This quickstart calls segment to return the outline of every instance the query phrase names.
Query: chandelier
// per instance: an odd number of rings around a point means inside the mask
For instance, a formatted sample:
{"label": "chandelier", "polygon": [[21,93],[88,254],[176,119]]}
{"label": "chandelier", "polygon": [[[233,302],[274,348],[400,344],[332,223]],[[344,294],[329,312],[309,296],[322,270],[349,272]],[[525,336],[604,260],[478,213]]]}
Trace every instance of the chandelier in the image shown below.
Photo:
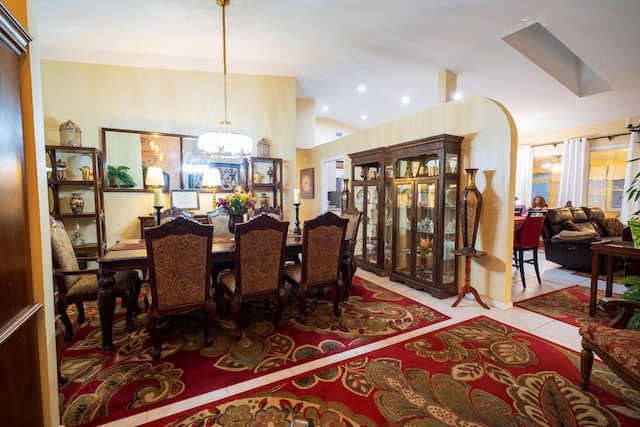
{"label": "chandelier", "polygon": [[225,11],[226,6],[229,5],[229,0],[216,0],[217,4],[222,7],[222,37],[223,43],[224,107],[224,120],[220,122],[221,129],[217,131],[206,132],[198,137],[198,149],[205,154],[214,157],[220,157],[233,158],[250,156],[253,148],[253,141],[249,136],[239,133],[231,131],[231,123],[227,117],[227,75],[226,52],[226,34]]}

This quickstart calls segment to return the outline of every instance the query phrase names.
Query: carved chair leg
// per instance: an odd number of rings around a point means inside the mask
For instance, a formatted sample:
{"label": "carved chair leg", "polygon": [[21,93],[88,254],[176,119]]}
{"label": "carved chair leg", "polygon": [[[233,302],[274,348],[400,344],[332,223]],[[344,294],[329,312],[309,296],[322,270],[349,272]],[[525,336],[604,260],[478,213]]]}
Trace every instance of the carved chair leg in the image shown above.
{"label": "carved chair leg", "polygon": [[132,322],[132,317],[134,309],[134,305],[132,292],[127,290],[124,293],[122,298],[126,301],[126,315],[125,319],[126,325],[126,329],[129,333],[134,331],[134,326]]}
{"label": "carved chair leg", "polygon": [[306,324],[306,298],[305,293],[301,287],[297,287],[296,291],[298,297],[300,309],[300,317],[297,319],[299,323],[304,324]]}
{"label": "carved chair leg", "polygon": [[64,337],[65,341],[71,341],[73,334],[73,326],[71,321],[67,313],[67,306],[60,298],[56,304],[56,308],[59,314],[61,320],[65,328]]}
{"label": "carved chair leg", "polygon": [[344,282],[342,280],[338,280],[336,284],[336,295],[334,301],[334,315],[338,318],[341,314],[341,310],[339,306],[340,301],[342,300],[342,296],[345,290]]}
{"label": "carved chair leg", "polygon": [[590,377],[594,358],[593,351],[585,346],[585,341],[583,337],[583,348],[581,352],[581,389],[587,392],[590,384]]}
{"label": "carved chair leg", "polygon": [[154,314],[153,309],[148,315],[146,326],[152,342],[153,343],[152,358],[157,361],[161,355],[161,342],[157,326],[158,317],[157,316],[157,310]]}
{"label": "carved chair leg", "polygon": [[59,325],[56,319],[55,325],[56,347],[57,364],[58,384],[62,385],[68,382],[68,378],[62,375],[60,369],[61,361],[61,357],[64,344],[65,337],[65,333],[63,329]]}
{"label": "carved chair leg", "polygon": [[286,299],[287,301],[286,295],[283,291],[282,293],[278,295],[278,299],[277,302],[275,319],[276,327],[280,330],[283,326],[282,315],[284,307],[286,304]]}
{"label": "carved chair leg", "polygon": [[75,303],[78,314],[77,320],[78,324],[78,325],[82,325],[85,321],[85,313],[82,301]]}
{"label": "carved chair leg", "polygon": [[232,316],[234,320],[235,324],[235,328],[233,332],[233,336],[236,340],[240,340],[242,334],[241,325],[241,310],[242,302],[231,301],[231,308]]}

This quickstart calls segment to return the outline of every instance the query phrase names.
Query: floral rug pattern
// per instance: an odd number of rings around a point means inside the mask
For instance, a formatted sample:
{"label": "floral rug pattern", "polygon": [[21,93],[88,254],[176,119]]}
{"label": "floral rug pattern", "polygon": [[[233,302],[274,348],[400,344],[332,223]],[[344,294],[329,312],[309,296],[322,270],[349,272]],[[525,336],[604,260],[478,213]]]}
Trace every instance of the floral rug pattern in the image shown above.
{"label": "floral rug pattern", "polygon": [[162,358],[157,361],[152,361],[150,341],[144,325],[144,314],[137,316],[134,332],[126,332],[123,309],[118,307],[114,324],[114,350],[105,353],[100,350],[101,340],[100,323],[96,311],[87,304],[88,321],[74,332],[74,340],[65,344],[60,371],[71,380],[59,389],[65,426],[92,425],[131,415],[135,411],[146,410],[254,378],[259,374],[289,367],[306,360],[449,319],[440,313],[362,279],[356,277],[349,301],[341,304],[342,314],[338,319],[333,314],[333,299],[329,292],[322,301],[307,298],[309,317],[305,326],[294,320],[299,311],[295,298],[288,304],[283,315],[285,326],[280,330],[276,329],[272,319],[274,310],[265,311],[264,302],[247,303],[243,308],[243,338],[234,341],[232,334],[234,323],[230,318],[216,321],[214,345],[208,348],[203,345],[203,313],[197,311],[187,316],[168,317],[162,328]]}
{"label": "floral rug pattern", "polygon": [[579,354],[509,326],[482,316],[475,319],[401,343],[298,377],[279,385],[207,405],[150,423],[144,426],[259,426],[266,425],[286,427],[295,419],[309,420],[312,426],[479,426],[631,426],[640,424],[640,394],[624,384],[607,368],[599,362],[594,363],[590,392],[580,390]]}
{"label": "floral rug pattern", "polygon": [[[514,303],[515,306],[535,312],[572,325],[577,326],[588,323],[593,323],[606,324],[613,318],[608,314],[597,309],[594,317],[588,315],[589,308],[590,288],[578,285],[575,285],[570,287]],[[605,296],[604,290],[597,290],[597,301]],[[613,294],[613,298],[619,295]]]}

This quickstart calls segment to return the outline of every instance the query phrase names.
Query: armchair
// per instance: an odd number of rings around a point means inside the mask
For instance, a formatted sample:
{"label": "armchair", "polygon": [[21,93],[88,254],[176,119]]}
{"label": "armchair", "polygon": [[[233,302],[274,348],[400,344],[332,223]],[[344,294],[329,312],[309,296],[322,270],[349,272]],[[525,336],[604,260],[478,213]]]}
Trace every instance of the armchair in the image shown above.
{"label": "armchair", "polygon": [[213,228],[179,216],[173,220],[156,227],[147,228],[145,233],[149,270],[149,285],[151,296],[151,303],[147,313],[146,326],[154,345],[152,356],[155,361],[161,357],[161,341],[157,326],[158,317],[168,314],[181,314],[197,309],[205,309],[204,333],[206,346],[212,346],[213,340],[210,334],[215,316],[215,307],[211,293],[212,243]]}
{"label": "armchair", "polygon": [[640,302],[621,299],[603,298],[599,303],[600,308],[611,314],[619,313],[608,325],[590,324],[583,324],[578,331],[582,337],[581,366],[581,386],[584,391],[588,390],[594,355],[595,352],[609,368],[633,389],[640,392],[640,331],[625,329],[628,322],[636,309],[640,309]]}
{"label": "armchair", "polygon": [[[99,288],[98,284],[97,269],[81,270],[70,239],[62,223],[50,216],[50,230],[53,264],[54,284],[59,292],[55,303],[56,311],[65,327],[65,340],[71,340],[73,333],[73,326],[67,314],[67,305],[75,303],[78,311],[78,323],[82,324],[85,320],[83,301],[96,301]],[[137,300],[142,283],[136,271],[121,271],[116,273],[115,295],[126,302],[126,327],[128,331],[133,331],[132,316],[133,311],[140,312]],[[83,261],[95,260],[95,258],[79,258]]]}
{"label": "armchair", "polygon": [[286,240],[289,222],[283,222],[263,213],[247,222],[236,225],[235,232],[235,263],[233,271],[221,274],[218,280],[219,288],[217,294],[218,300],[223,310],[226,306],[225,295],[231,298],[230,306],[235,323],[234,338],[241,339],[241,321],[240,310],[243,302],[252,299],[262,299],[276,294],[278,298],[275,319],[275,323],[278,328],[282,327],[281,315],[286,301],[286,297],[283,284],[283,272],[286,244]]}
{"label": "armchair", "polygon": [[300,322],[306,324],[306,294],[309,289],[314,288],[321,292],[327,286],[334,285],[336,289],[336,294],[334,302],[334,316],[339,317],[341,313],[339,305],[344,289],[344,282],[339,277],[345,234],[349,220],[345,218],[341,218],[330,212],[326,212],[315,218],[304,222],[302,256],[302,263],[285,266],[284,273],[285,280],[293,286],[299,299],[301,313]]}

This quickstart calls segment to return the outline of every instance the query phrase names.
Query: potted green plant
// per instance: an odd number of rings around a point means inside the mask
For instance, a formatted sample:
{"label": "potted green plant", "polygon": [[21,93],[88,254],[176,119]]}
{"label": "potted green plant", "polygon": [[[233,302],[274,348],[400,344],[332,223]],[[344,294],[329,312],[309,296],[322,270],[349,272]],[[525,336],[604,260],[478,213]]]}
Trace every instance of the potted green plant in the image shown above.
{"label": "potted green plant", "polygon": [[127,166],[117,166],[117,167],[109,165],[108,168],[108,177],[109,187],[115,187],[119,188],[124,187],[133,187],[137,184],[135,182],[128,172],[130,168]]}
{"label": "potted green plant", "polygon": [[[617,281],[617,283],[622,285],[626,285],[627,289],[621,296],[621,298],[631,301],[640,301],[640,276],[627,276]],[[640,311],[637,309],[628,324],[629,329],[640,329]]]}

